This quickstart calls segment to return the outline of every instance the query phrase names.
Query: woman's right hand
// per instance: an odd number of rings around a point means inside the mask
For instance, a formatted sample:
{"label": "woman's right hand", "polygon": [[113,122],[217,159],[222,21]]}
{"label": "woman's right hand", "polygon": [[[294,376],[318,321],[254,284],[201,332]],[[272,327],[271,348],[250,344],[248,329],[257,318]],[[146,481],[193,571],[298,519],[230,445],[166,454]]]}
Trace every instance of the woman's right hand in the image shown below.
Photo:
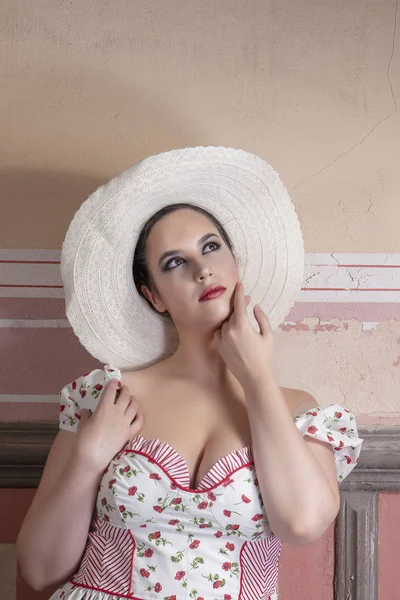
{"label": "woman's right hand", "polygon": [[[138,411],[138,402],[130,395],[127,386],[117,387],[117,381],[113,378],[104,390],[94,414],[87,409],[82,409],[76,437],[75,451],[80,458],[88,462],[90,467],[103,471],[114,457],[141,428],[143,424],[143,414]],[[115,399],[118,391],[120,396]]]}

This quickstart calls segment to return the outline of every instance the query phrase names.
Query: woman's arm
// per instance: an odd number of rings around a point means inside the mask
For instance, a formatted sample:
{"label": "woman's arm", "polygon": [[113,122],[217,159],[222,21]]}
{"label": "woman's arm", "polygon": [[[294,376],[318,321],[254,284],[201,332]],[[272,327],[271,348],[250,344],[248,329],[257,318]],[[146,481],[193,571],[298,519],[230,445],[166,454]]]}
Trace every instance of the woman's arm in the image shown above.
{"label": "woman's arm", "polygon": [[97,469],[80,455],[74,445],[76,434],[70,432],[60,431],[52,445],[36,495],[23,523],[16,543],[18,560],[24,578],[34,590],[41,590],[50,585],[64,583],[77,569],[85,547],[93,511],[103,471]]}
{"label": "woman's arm", "polygon": [[[340,507],[340,498],[337,488],[335,493],[332,483],[325,472],[322,465],[296,426],[285,399],[275,379],[272,375],[250,383],[244,388],[252,437],[253,452],[258,481],[268,520],[272,531],[284,541],[294,545],[305,545],[319,538],[327,529],[336,517]],[[334,466],[333,452],[328,448],[332,465]],[[336,473],[331,468],[330,473]]]}

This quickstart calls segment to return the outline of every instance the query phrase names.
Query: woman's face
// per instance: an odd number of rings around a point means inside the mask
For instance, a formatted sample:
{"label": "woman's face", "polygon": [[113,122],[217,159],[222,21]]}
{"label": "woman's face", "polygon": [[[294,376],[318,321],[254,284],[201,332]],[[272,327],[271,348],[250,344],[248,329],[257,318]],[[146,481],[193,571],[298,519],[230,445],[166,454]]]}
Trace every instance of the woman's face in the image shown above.
{"label": "woman's face", "polygon": [[[239,275],[235,260],[229,248],[219,234],[214,224],[204,215],[189,209],[180,209],[166,215],[154,225],[147,239],[147,248],[148,266],[158,293],[151,293],[147,287],[142,286],[142,291],[159,312],[168,311],[178,330],[220,326],[230,315],[233,309],[233,294]],[[199,298],[205,288],[211,285],[221,285],[227,289],[219,298],[200,302]],[[207,240],[199,241],[208,234],[212,234]],[[164,256],[165,252],[172,252],[169,256]]]}

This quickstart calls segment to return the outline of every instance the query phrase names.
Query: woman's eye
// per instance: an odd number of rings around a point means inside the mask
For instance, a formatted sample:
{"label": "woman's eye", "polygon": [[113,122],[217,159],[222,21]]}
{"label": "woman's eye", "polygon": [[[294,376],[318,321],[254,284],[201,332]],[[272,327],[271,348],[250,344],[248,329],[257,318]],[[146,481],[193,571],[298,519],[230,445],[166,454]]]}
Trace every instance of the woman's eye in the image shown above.
{"label": "woman's eye", "polygon": [[[175,268],[175,266],[179,266],[180,265],[176,265],[173,267],[169,267],[169,265],[175,261],[178,261],[183,259],[177,258],[172,258],[167,262],[165,266],[165,270],[169,270],[171,268]],[[210,242],[206,244],[203,249],[211,245],[214,245],[216,250],[220,248],[220,244],[216,242]]]}

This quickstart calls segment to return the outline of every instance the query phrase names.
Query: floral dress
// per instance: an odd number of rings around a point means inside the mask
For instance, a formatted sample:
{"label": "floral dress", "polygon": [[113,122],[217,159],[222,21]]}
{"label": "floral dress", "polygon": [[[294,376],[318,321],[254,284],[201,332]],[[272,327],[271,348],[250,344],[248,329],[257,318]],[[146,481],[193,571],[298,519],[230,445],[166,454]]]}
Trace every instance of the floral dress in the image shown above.
{"label": "floral dress", "polygon": [[[277,600],[278,566],[282,543],[271,531],[266,516],[250,446],[235,450],[218,460],[195,489],[191,489],[188,465],[173,447],[158,439],[146,439],[138,433],[110,462],[101,479],[85,549],[78,569],[48,600],[117,600],[125,598],[140,600]],[[363,440],[359,438],[354,416],[339,404],[333,404],[325,408],[316,407],[295,417],[294,422],[301,433],[330,444],[333,448],[338,481],[342,481],[357,464]],[[108,364],[102,369],[95,369],[63,387],[60,393],[60,428],[76,432],[82,408],[95,409],[104,389],[112,377],[121,382],[121,372]]]}

